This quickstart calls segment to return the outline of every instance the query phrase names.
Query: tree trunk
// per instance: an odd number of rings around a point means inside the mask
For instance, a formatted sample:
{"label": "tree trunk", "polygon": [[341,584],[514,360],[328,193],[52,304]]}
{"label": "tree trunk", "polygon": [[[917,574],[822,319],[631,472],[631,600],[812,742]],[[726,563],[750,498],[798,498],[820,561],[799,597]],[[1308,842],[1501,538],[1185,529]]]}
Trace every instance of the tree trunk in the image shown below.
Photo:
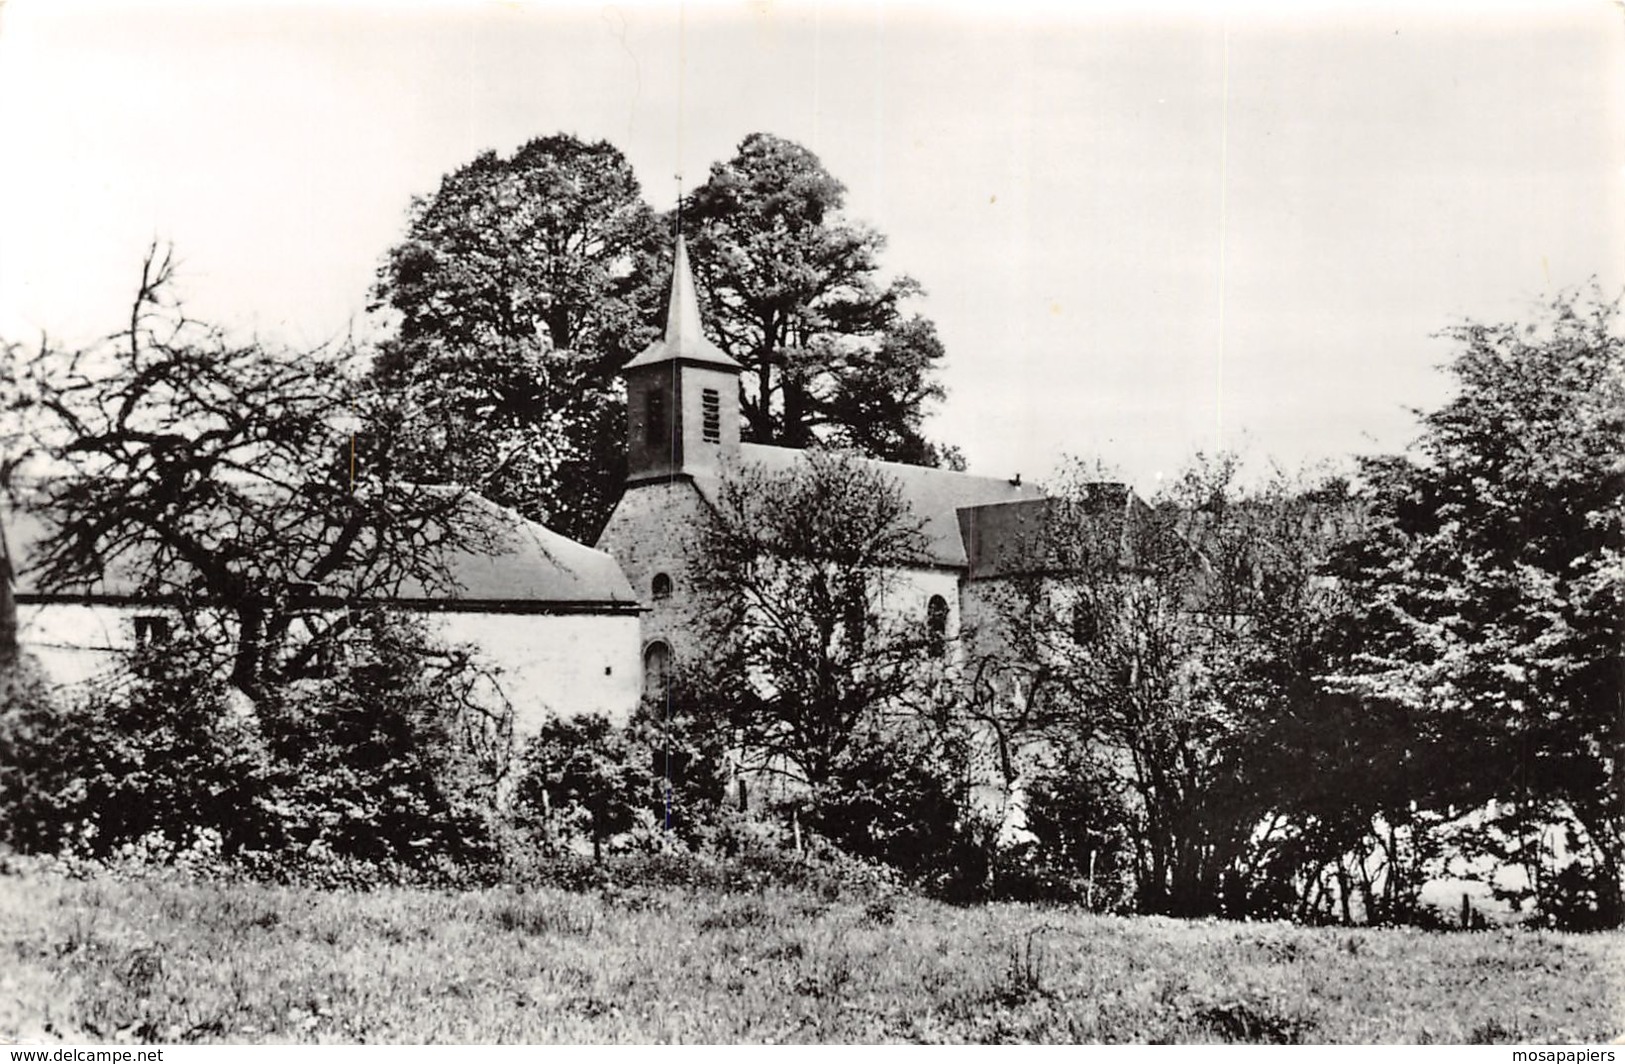
{"label": "tree trunk", "polygon": [[1614,833],[1614,827],[1606,811],[1584,808],[1572,802],[1570,807],[1590,838],[1597,855],[1597,871],[1593,885],[1597,895],[1599,921],[1603,927],[1616,927],[1625,921],[1625,885],[1622,881],[1621,856],[1619,852],[1620,840]]}
{"label": "tree trunk", "polygon": [[773,362],[776,350],[775,314],[768,310],[761,317],[762,341],[756,353],[757,401],[755,413],[749,419],[754,443],[774,444],[779,442],[773,430],[773,420],[771,396],[773,380]]}
{"label": "tree trunk", "polygon": [[238,608],[239,633],[230,681],[238,689],[252,698],[256,695],[259,680],[265,621],[263,608],[256,606],[247,606]]}
{"label": "tree trunk", "polygon": [[17,636],[18,625],[14,597],[10,581],[9,559],[0,553],[0,670],[7,668],[16,661],[19,651]]}

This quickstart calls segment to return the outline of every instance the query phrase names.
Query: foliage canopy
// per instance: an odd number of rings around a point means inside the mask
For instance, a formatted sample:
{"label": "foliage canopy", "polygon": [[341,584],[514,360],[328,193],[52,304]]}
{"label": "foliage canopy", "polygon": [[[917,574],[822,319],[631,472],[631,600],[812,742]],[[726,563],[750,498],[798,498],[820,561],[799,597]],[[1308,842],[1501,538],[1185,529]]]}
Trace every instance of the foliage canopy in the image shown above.
{"label": "foliage canopy", "polygon": [[925,465],[953,464],[958,453],[933,446],[921,433],[925,406],[945,396],[936,374],[945,352],[931,321],[905,312],[904,303],[922,291],[907,275],[883,283],[879,259],[886,242],[879,232],[843,216],[845,188],[810,151],[788,140],[760,132],[744,139],[732,159],[712,166],[708,179],[684,201],[681,218],[690,240],[709,319],[723,348],[746,368],[741,381],[745,439],[799,448],[821,443],[885,459]]}

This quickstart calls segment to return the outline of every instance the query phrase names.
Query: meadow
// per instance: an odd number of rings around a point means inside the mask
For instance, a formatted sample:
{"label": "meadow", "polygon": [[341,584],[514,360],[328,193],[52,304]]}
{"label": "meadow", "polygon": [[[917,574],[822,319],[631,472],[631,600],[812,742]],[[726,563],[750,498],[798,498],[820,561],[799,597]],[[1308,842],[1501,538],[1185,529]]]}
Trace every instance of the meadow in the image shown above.
{"label": "meadow", "polygon": [[165,878],[77,880],[30,872],[0,875],[0,1041],[139,1042],[1091,1042],[1601,1042],[1625,1034],[1625,936],[1514,930],[1450,933],[1128,918],[1014,904],[956,907],[910,895],[774,889],[751,893],[642,888],[579,893],[550,888],[441,892],[399,889],[354,893]]}

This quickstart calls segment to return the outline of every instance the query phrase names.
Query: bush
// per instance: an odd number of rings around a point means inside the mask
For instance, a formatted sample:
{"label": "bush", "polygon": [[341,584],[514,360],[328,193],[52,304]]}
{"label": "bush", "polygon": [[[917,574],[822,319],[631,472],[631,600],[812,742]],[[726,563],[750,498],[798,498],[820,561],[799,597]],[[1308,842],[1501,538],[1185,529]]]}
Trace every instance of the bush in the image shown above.
{"label": "bush", "polygon": [[653,812],[661,827],[683,841],[693,843],[715,819],[725,800],[728,778],[725,744],[730,730],[724,717],[718,713],[703,683],[697,683],[685,673],[676,674],[664,699],[645,699],[629,725],[629,741],[644,750],[656,797]]}
{"label": "bush", "polygon": [[205,646],[181,639],[138,659],[112,683],[74,699],[52,699],[41,681],[26,672],[8,678],[0,699],[0,838],[23,853],[57,853],[124,862],[173,863],[202,837],[216,840],[221,859],[257,878],[350,885],[487,876],[494,859],[497,786],[506,767],[504,723],[470,700],[467,659],[428,640],[415,624],[376,614],[360,619],[356,663],[326,679],[302,681],[268,692],[256,706],[227,685]]}
{"label": "bush", "polygon": [[848,855],[889,865],[912,878],[938,877],[951,873],[961,852],[959,834],[960,807],[958,789],[940,758],[923,738],[897,730],[887,733],[873,731],[856,737],[836,765],[831,781],[813,794],[808,826]]}
{"label": "bush", "polygon": [[281,848],[296,865],[300,854],[321,860],[334,858],[421,871],[452,865],[480,866],[496,859],[495,821],[498,786],[507,764],[501,713],[471,697],[465,675],[472,667],[464,654],[431,641],[415,622],[378,613],[362,619],[357,662],[330,679],[301,682],[273,692],[259,708],[275,766],[274,787]]}
{"label": "bush", "polygon": [[522,748],[512,810],[520,823],[534,827],[548,850],[561,853],[576,839],[590,840],[595,862],[602,862],[604,845],[610,837],[630,831],[640,817],[651,818],[658,791],[657,782],[650,771],[647,751],[634,741],[627,729],[618,728],[602,715],[590,715],[571,720],[551,720]]}
{"label": "bush", "polygon": [[77,834],[74,796],[63,793],[71,776],[64,771],[63,760],[69,732],[64,719],[67,707],[54,698],[32,660],[23,658],[12,668],[0,670],[0,812],[0,841],[23,853],[55,852],[66,838]]}
{"label": "bush", "polygon": [[1619,926],[1619,914],[1611,910],[1611,901],[1619,896],[1617,887],[1606,882],[1606,871],[1581,860],[1574,860],[1562,866],[1552,878],[1551,884],[1542,900],[1545,920],[1553,928],[1572,931],[1596,931]]}
{"label": "bush", "polygon": [[520,755],[512,811],[515,822],[536,836],[547,851],[562,854],[577,842],[590,844],[599,861],[613,837],[627,836],[622,846],[656,851],[697,844],[706,837],[723,804],[726,776],[719,738],[725,731],[684,707],[690,703],[675,701],[671,704],[645,704],[626,726],[617,726],[601,715],[549,721],[524,747]]}
{"label": "bush", "polygon": [[1112,784],[1110,776],[1081,754],[1064,756],[1034,778],[1027,789],[1026,824],[1033,841],[1002,856],[1002,881],[1005,896],[1080,902],[1097,911],[1124,911],[1132,906],[1134,894],[1133,856],[1129,814],[1120,791]]}
{"label": "bush", "polygon": [[0,806],[4,811],[4,840],[22,852],[74,854],[104,858],[126,845],[157,835],[178,847],[189,846],[200,830],[217,833],[224,853],[263,846],[276,833],[268,795],[269,768],[266,750],[254,723],[211,670],[201,647],[182,641],[161,657],[139,661],[117,688],[52,699],[37,676],[12,677],[5,690],[0,719]]}

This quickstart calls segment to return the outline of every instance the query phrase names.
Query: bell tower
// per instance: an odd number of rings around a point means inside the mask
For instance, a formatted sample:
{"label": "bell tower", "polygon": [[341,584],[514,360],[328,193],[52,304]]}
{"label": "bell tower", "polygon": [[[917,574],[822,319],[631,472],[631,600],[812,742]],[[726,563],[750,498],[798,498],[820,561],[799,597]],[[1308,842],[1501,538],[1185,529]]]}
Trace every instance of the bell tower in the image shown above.
{"label": "bell tower", "polygon": [[677,239],[668,313],[664,336],[650,345],[621,369],[626,381],[628,424],[628,486],[701,473],[717,473],[727,459],[737,454],[739,443],[738,378],[742,367],[703,334],[697,297],[683,237]]}

